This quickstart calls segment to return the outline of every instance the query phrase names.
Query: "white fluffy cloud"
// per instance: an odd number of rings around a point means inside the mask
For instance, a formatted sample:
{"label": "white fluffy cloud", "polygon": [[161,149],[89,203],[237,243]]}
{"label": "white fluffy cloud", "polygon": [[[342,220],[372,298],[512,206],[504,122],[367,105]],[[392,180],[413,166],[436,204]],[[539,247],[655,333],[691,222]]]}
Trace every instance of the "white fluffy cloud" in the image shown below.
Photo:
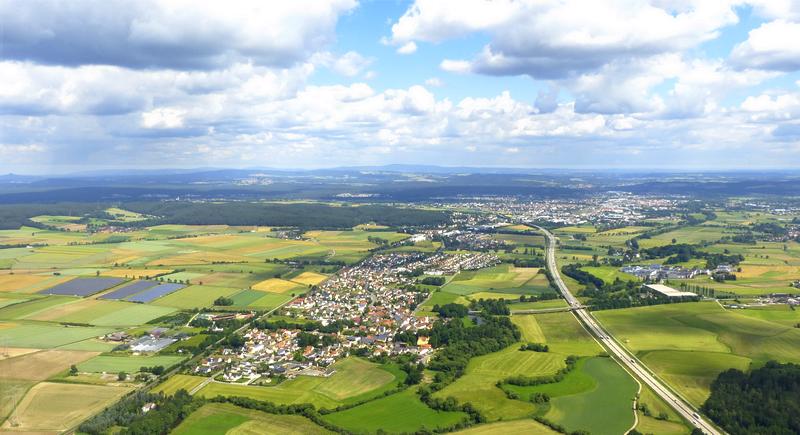
{"label": "white fluffy cloud", "polygon": [[731,60],[737,65],[744,68],[754,68],[784,71],[793,71],[800,70],[800,30],[800,22],[791,22],[781,19],[766,23],[750,32],[747,40],[737,45],[731,53]]}
{"label": "white fluffy cloud", "polygon": [[429,41],[436,42],[461,36],[471,32],[488,32],[492,41],[471,60],[448,60],[441,68],[451,71],[470,71],[494,75],[529,75],[536,78],[552,79],[597,69],[611,62],[686,49],[716,37],[720,28],[738,21],[738,17],[729,2],[687,1],[662,7],[661,2],[635,2],[620,0],[601,0],[588,2],[577,0],[530,0],[508,1],[471,0],[467,1],[417,0],[392,28],[392,41],[398,45],[412,41]]}
{"label": "white fluffy cloud", "polygon": [[205,1],[181,0],[146,0],[131,2],[116,0],[78,0],[63,2],[40,0],[9,0],[0,2],[0,20],[3,24],[3,54],[5,58],[49,64],[72,65],[102,64],[139,68],[207,69],[218,68],[239,62],[252,62],[259,65],[286,67],[303,60],[333,40],[338,17],[356,7],[356,0],[303,0],[268,3],[256,0]]}

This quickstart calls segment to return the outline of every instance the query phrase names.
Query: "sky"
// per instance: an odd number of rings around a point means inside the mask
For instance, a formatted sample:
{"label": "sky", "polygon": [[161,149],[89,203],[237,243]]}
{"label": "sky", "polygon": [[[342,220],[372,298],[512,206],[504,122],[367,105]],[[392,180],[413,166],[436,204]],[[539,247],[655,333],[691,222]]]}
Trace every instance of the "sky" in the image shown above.
{"label": "sky", "polygon": [[0,8],[0,173],[62,173],[96,169],[226,167],[310,168],[394,164],[546,168],[729,169],[800,168],[800,0],[490,0],[386,0],[200,1],[194,0],[82,1],[2,0]]}

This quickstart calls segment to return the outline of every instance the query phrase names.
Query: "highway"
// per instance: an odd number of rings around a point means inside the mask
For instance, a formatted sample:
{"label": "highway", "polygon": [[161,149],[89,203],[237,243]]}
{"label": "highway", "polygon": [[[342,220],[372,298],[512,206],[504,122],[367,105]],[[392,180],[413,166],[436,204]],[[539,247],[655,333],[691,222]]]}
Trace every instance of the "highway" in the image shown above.
{"label": "highway", "polygon": [[694,408],[670,390],[644,366],[642,362],[618,343],[599,323],[590,312],[581,305],[580,301],[573,296],[563,281],[557,266],[555,253],[556,239],[554,235],[543,228],[537,227],[544,233],[547,239],[547,265],[557,286],[567,302],[573,309],[573,313],[611,354],[632,373],[651,388],[664,402],[668,404],[686,420],[707,434],[712,435],[721,435],[722,433],[711,424]]}

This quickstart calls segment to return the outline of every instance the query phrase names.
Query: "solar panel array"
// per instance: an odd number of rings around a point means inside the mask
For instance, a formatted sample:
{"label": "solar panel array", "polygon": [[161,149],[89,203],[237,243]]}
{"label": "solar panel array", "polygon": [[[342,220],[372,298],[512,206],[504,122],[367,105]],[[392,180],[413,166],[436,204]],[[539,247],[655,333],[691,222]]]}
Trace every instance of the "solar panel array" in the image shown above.
{"label": "solar panel array", "polygon": [[183,284],[164,283],[146,290],[127,298],[126,300],[133,302],[147,303],[161,297],[176,291],[185,287]]}
{"label": "solar panel array", "polygon": [[43,290],[38,293],[42,294],[55,295],[80,296],[88,296],[113,287],[125,281],[125,279],[119,278],[76,278],[47,289]]}
{"label": "solar panel array", "polygon": [[133,282],[132,283],[114,291],[101,296],[97,299],[106,299],[117,300],[122,299],[158,285],[159,283],[155,281],[138,280]]}

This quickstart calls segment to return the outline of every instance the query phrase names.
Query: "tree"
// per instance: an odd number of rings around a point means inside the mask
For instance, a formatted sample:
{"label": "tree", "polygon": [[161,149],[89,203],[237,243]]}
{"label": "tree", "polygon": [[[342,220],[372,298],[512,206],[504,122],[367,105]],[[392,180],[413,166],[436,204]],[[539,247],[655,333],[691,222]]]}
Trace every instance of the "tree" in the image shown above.
{"label": "tree", "polygon": [[69,372],[71,376],[74,376],[78,374],[78,370],[76,366],[74,364],[70,366],[70,370]]}
{"label": "tree", "polygon": [[127,378],[127,373],[123,371],[120,371],[118,374],[118,381],[125,381]]}

